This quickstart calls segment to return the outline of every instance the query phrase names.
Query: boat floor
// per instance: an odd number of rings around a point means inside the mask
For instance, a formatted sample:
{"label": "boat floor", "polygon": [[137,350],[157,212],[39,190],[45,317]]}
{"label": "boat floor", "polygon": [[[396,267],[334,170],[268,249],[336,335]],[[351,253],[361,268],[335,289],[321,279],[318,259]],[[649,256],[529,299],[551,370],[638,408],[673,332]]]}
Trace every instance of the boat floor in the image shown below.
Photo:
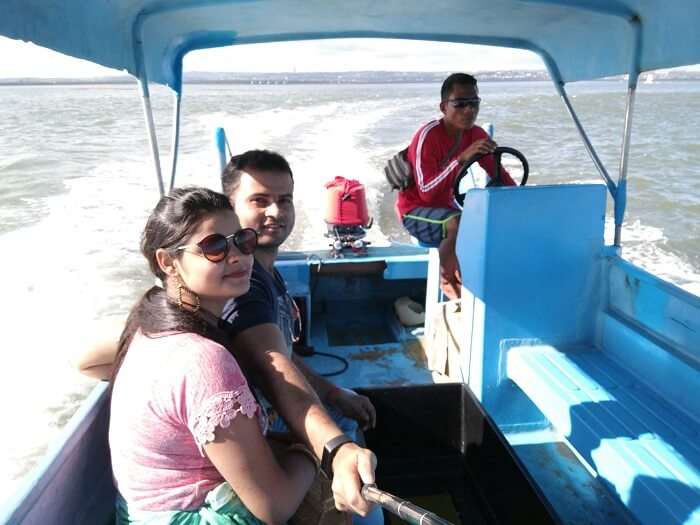
{"label": "boat floor", "polygon": [[[328,303],[322,312],[315,313],[309,343],[314,349],[314,355],[305,358],[305,362],[320,374],[342,387],[361,388],[431,384],[445,381],[441,375],[428,370],[422,327],[403,327],[394,315],[391,303],[381,303],[374,305],[361,304],[355,310],[343,306],[342,316],[336,310],[341,308],[341,304]],[[347,369],[343,371],[345,364],[343,360],[347,361]]]}
{"label": "boat floor", "polygon": [[[373,397],[372,392],[375,388],[407,387],[410,391],[417,386],[453,382],[444,375],[428,370],[423,326],[406,327],[400,324],[393,310],[393,302],[386,300],[372,302],[325,301],[314,308],[308,342],[315,354],[304,358],[308,365],[331,381],[342,387],[367,389],[363,392]],[[387,456],[384,444],[376,441],[385,439],[374,432],[367,432],[365,436],[369,447],[377,452],[382,467],[378,473],[378,481],[383,488],[401,496],[457,525],[492,523],[475,483],[466,476],[461,456],[455,451],[443,446],[421,453],[416,450],[400,457]],[[409,426],[416,432],[421,425],[403,412],[413,404],[402,397],[401,408],[378,408],[378,419],[393,421],[392,426]],[[406,522],[386,512],[384,521],[388,525],[398,525]],[[453,406],[457,414],[460,408]]]}

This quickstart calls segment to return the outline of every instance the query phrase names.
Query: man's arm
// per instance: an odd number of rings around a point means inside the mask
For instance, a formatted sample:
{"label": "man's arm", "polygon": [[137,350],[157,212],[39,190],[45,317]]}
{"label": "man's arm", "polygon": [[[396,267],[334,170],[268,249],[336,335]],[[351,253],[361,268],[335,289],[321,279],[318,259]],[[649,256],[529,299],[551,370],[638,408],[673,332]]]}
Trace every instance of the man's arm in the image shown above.
{"label": "man's arm", "polygon": [[356,420],[360,425],[363,431],[376,426],[376,411],[370,400],[365,396],[359,394],[350,389],[340,388],[317,373],[305,363],[303,359],[295,354],[292,354],[292,361],[303,374],[309,383],[323,403],[335,407],[338,411],[345,416]]}
{"label": "man's arm", "polygon": [[434,195],[443,195],[447,190],[451,191],[451,186],[454,176],[459,168],[459,164],[456,159],[451,161],[443,158],[445,152],[439,140],[437,130],[433,129],[440,125],[437,120],[421,128],[413,139],[409,147],[409,159],[413,159],[414,176],[417,189],[426,202],[430,202]]}
{"label": "man's arm", "polygon": [[[322,457],[325,444],[342,433],[323,407],[316,393],[300,371],[286,355],[286,343],[278,326],[272,322],[244,329],[234,337],[232,347],[234,355],[244,369],[253,375],[256,383],[295,434],[308,443],[318,458]],[[333,460],[333,488],[337,509],[352,511],[365,516],[371,506],[360,496],[361,484],[373,483],[376,460],[372,452],[353,443],[347,443],[339,449]]]}
{"label": "man's arm", "polygon": [[111,378],[118,347],[118,342],[124,327],[125,320],[121,317],[95,322],[91,327],[91,331],[85,335],[86,346],[84,350],[73,358],[73,365],[83,374],[96,379],[107,380]]}

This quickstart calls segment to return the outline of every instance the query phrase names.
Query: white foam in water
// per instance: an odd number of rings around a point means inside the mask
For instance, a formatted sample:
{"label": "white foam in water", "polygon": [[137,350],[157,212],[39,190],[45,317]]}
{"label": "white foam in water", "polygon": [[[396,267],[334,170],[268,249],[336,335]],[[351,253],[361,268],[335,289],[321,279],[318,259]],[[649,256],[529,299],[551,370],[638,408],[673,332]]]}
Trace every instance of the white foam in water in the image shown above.
{"label": "white foam in water", "polygon": [[[265,148],[276,149],[287,157],[295,174],[295,194],[297,201],[297,216],[303,214],[312,228],[303,230],[303,248],[308,249],[320,249],[328,244],[323,235],[325,231],[324,215],[323,184],[332,180],[336,176],[358,179],[365,184],[367,199],[370,207],[382,197],[376,183],[378,179],[383,180],[383,173],[370,160],[373,152],[361,146],[358,140],[371,124],[393,111],[377,102],[347,104],[332,102],[310,107],[300,107],[295,109],[267,110],[241,116],[228,116],[219,112],[200,117],[200,123],[207,127],[212,138],[215,127],[224,127],[231,147],[234,153],[253,148]],[[386,245],[389,241],[378,228],[371,228],[366,238],[374,245]],[[301,248],[301,232],[298,228],[288,242],[288,247]],[[289,151],[274,146],[281,143],[287,143]],[[294,137],[295,129],[298,134],[299,138]]]}
{"label": "white foam in water", "polygon": [[[639,220],[631,223],[623,223],[622,238],[622,257],[632,263],[655,275],[680,287],[700,297],[700,276],[695,269],[676,255],[666,251],[663,247],[667,239],[661,229],[643,225]],[[611,239],[614,235],[614,222],[611,218],[606,221],[606,239]]]}
{"label": "white foam in water", "polygon": [[[383,173],[371,161],[371,152],[361,146],[357,138],[372,124],[391,112],[387,108],[366,104],[359,109],[356,104],[352,107],[340,106],[333,118],[326,119],[304,137],[304,149],[290,155],[295,171],[301,174],[297,179],[298,188],[294,190],[297,195],[308,196],[304,201],[304,211],[312,224],[317,224],[320,234],[325,230],[324,215],[323,184],[332,180],[337,176],[358,180],[364,184],[369,210],[373,209],[381,196],[376,181],[383,181]],[[367,239],[374,245],[387,245],[388,240],[377,227],[368,231]],[[341,143],[343,148],[337,148]]]}
{"label": "white foam in water", "polygon": [[5,366],[0,367],[0,397],[12,403],[3,403],[3,421],[11,431],[3,432],[0,459],[0,492],[7,494],[10,486],[42,457],[47,445],[76,409],[94,383],[76,372],[70,360],[75,351],[80,348],[83,325],[100,317],[105,310],[125,312],[134,300],[136,291],[144,288],[137,269],[143,266],[138,249],[138,238],[147,209],[153,205],[154,191],[144,191],[144,181],[133,175],[146,172],[141,165],[112,163],[103,165],[92,177],[68,180],[69,193],[46,199],[49,215],[36,225],[10,232],[0,238],[5,256],[0,259],[0,271],[6,278],[3,285],[4,296],[13,300],[0,303],[0,317],[13,322],[3,324],[3,345]]}
{"label": "white foam in water", "polygon": [[[198,120],[206,128],[211,130],[212,141],[214,136],[213,132],[218,127],[222,127],[226,130],[228,141],[234,153],[238,153],[251,149],[267,148],[280,151],[279,145],[288,141],[280,139],[286,138],[293,129],[307,125],[312,126],[332,116],[338,108],[339,103],[334,102],[310,106],[305,106],[294,109],[270,109],[249,113],[231,115],[223,112],[216,112],[200,116]],[[306,134],[299,133],[299,147],[306,147]],[[293,141],[289,141],[289,145],[292,150],[297,146]],[[285,155],[292,152],[279,151]],[[304,137],[303,144],[300,138]]]}

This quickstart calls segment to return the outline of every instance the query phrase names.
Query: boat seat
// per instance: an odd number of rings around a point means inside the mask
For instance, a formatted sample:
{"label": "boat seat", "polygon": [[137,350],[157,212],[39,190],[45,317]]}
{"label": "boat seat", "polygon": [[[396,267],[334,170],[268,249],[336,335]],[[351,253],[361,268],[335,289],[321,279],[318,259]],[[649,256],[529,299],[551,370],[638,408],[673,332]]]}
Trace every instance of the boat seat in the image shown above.
{"label": "boat seat", "polygon": [[534,402],[556,428],[596,473],[603,482],[627,507],[639,522],[646,525],[700,524],[700,422],[697,414],[686,412],[694,407],[675,405],[650,388],[603,351],[592,347],[557,348],[544,344],[525,344],[509,348],[507,356],[507,374]]}

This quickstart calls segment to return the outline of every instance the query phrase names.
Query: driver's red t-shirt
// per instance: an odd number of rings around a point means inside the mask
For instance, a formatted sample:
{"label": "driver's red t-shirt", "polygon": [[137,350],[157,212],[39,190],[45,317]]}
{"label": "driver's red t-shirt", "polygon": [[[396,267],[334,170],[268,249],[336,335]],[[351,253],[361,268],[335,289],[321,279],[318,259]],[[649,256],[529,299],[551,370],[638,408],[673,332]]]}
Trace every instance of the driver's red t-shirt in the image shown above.
{"label": "driver's red t-shirt", "polygon": [[[414,184],[398,194],[396,207],[401,217],[416,207],[443,208],[457,208],[453,194],[454,182],[460,170],[460,165],[457,160],[460,154],[475,141],[489,138],[485,130],[477,126],[463,132],[460,147],[454,148],[455,139],[449,136],[442,119],[428,123],[419,129],[414,136],[408,149],[407,158],[413,170]],[[478,162],[491,177],[495,170],[493,156],[487,155]],[[502,177],[505,185],[516,185],[506,170],[503,170]]]}

